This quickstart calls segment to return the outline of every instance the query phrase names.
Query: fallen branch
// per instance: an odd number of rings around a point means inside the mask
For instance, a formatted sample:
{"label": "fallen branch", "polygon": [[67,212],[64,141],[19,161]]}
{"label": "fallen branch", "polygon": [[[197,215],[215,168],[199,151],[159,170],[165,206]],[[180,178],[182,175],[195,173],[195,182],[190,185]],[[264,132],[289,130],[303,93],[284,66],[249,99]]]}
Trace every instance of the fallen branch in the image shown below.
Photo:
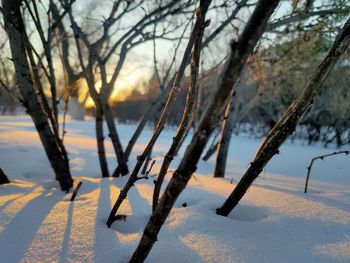
{"label": "fallen branch", "polygon": [[336,155],[341,154],[349,155],[349,151],[345,150],[346,151],[339,151],[328,154],[317,156],[311,159],[309,166],[307,168],[307,174],[305,184],[304,193],[307,193],[309,179],[311,172],[312,167],[315,161],[319,159],[324,160],[325,157],[328,157]]}

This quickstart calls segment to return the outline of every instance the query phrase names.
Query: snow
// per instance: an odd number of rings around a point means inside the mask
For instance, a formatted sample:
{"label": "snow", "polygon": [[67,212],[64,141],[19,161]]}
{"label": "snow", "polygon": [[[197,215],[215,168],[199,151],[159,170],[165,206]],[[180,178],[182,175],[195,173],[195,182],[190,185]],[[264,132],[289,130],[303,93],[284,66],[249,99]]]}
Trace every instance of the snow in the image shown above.
{"label": "snow", "polygon": [[[316,162],[312,172],[308,195],[303,194],[306,167],[312,157],[335,150],[288,142],[280,150],[281,154],[274,158],[235,210],[227,218],[215,215],[215,209],[222,204],[248,166],[250,159],[260,142],[246,136],[234,136],[231,144],[226,179],[215,179],[211,177],[215,158],[211,159],[208,163],[201,161],[197,172],[190,181],[189,185],[181,195],[163,227],[156,243],[146,262],[350,262],[350,167],[349,156],[339,156]],[[37,135],[28,116],[0,117],[0,165],[13,183],[0,186],[0,262],[127,262],[138,243],[151,211],[151,199],[153,188],[153,179],[138,181],[121,208],[120,213],[128,215],[126,221],[116,221],[109,230],[104,223],[112,205],[127,178],[100,178],[100,174],[94,135],[94,123],[91,119],[84,122],[68,120],[65,140],[71,161],[72,174],[84,182],[75,201],[70,203],[70,195],[60,191]],[[168,148],[175,131],[169,128],[164,131],[155,148],[153,156],[158,160],[151,174],[156,174],[161,162],[161,158]],[[144,147],[152,131],[151,126],[142,136],[131,159],[130,168],[134,162],[135,157]],[[135,126],[131,125],[117,125],[122,141],[127,142]],[[116,164],[111,144],[107,141],[107,158],[112,172]],[[179,157],[175,159],[170,169],[175,169],[181,157],[182,149]]]}

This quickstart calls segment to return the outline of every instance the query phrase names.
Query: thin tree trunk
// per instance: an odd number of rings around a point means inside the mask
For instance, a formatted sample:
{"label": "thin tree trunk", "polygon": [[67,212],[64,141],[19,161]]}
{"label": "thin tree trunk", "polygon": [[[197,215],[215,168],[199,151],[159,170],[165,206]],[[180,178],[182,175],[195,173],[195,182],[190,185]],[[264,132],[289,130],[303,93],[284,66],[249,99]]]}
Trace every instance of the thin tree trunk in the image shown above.
{"label": "thin tree trunk", "polygon": [[96,107],[96,116],[95,120],[96,136],[98,153],[101,171],[102,173],[102,177],[109,177],[108,163],[107,163],[105,150],[104,143],[103,121],[103,116],[100,107]]}
{"label": "thin tree trunk", "polygon": [[[191,127],[191,123],[194,124],[193,121],[193,117],[192,115],[192,119],[190,124],[188,125],[187,126],[185,133],[182,138],[180,142],[177,146],[174,152],[173,156],[177,156],[179,151],[181,148],[187,137],[190,133]],[[194,130],[194,127],[193,128]]]}
{"label": "thin tree trunk", "polygon": [[[143,166],[141,173],[143,175],[145,175],[147,171],[148,165],[149,167],[149,162],[151,161],[152,157],[153,146],[152,148],[149,152],[149,154],[148,154]],[[154,126],[154,130],[156,127],[156,122],[158,121],[155,121]]]}
{"label": "thin tree trunk", "polygon": [[264,31],[268,20],[272,14],[279,1],[265,0],[260,0],[257,5],[236,45],[232,45],[232,52],[225,66],[219,87],[208,105],[201,118],[198,129],[192,139],[177,170],[175,172],[150,219],[144,231],[140,242],[132,256],[129,263],[143,262],[146,258],[157,239],[157,235],[170,212],[179,194],[183,191],[195,170],[198,162],[205,146],[217,122],[217,120],[223,113],[224,109],[227,105],[232,93],[233,86],[237,80],[248,57],[253,51],[254,48]]}
{"label": "thin tree trunk", "polygon": [[204,24],[199,33],[193,49],[191,63],[191,84],[188,91],[185,107],[180,124],[171,146],[164,158],[157,180],[155,182],[155,186],[153,196],[152,211],[154,211],[158,203],[161,187],[170,165],[184,137],[189,129],[193,115],[196,104],[196,100],[198,96],[198,76],[199,68],[200,56],[202,41],[204,30]]}
{"label": "thin tree trunk", "polygon": [[124,152],[122,146],[116,127],[114,120],[113,114],[111,109],[109,103],[104,101],[104,102],[100,103],[102,104],[103,112],[109,132],[109,135],[111,139],[113,147],[117,156],[119,171],[121,175],[125,175],[129,173],[129,171],[126,162],[124,158]]}
{"label": "thin tree trunk", "polygon": [[292,132],[293,133],[298,123],[304,114],[311,106],[314,98],[319,91],[323,83],[334,66],[341,56],[346,50],[350,43],[350,17],[349,19],[337,36],[335,41],[332,46],[327,55],[309,78],[303,90],[298,99],[291,104],[282,117],[272,129],[257,151],[250,166],[236,187],[221,207],[217,210],[217,214],[227,216],[238,203],[263,169],[275,154],[278,154],[278,149]]}
{"label": "thin tree trunk", "polygon": [[179,90],[180,82],[182,78],[190,57],[192,48],[195,42],[198,37],[202,27],[205,25],[205,15],[211,1],[204,1],[203,4],[201,0],[201,11],[198,13],[196,21],[193,28],[186,48],[177,74],[172,88],[170,92],[163,110],[159,120],[154,131],[150,140],[142,154],[138,156],[138,160],[134,169],[130,176],[128,181],[124,187],[115,203],[107,221],[107,226],[110,227],[114,220],[114,218],[120,206],[126,197],[129,190],[138,179],[138,173],[141,168],[143,163],[150,151],[153,147],[159,136],[164,128],[165,123],[170,113],[171,107],[175,100],[177,94]]}
{"label": "thin tree trunk", "polygon": [[144,163],[141,173],[143,175],[145,175],[147,171],[147,169],[149,165],[149,163],[152,158],[152,149],[151,149]]}
{"label": "thin tree trunk", "polygon": [[12,59],[15,67],[16,81],[25,102],[25,105],[27,112],[32,118],[51,165],[55,172],[56,178],[59,182],[62,190],[67,191],[72,187],[73,181],[70,174],[68,158],[63,145],[55,135],[50,126],[47,118],[35,92],[26,55],[27,53],[25,42],[26,41],[25,30],[20,10],[20,0],[2,0],[3,9],[6,14],[4,15],[5,27],[9,37],[10,47],[12,55]]}
{"label": "thin tree trunk", "polygon": [[225,177],[226,164],[230,142],[234,126],[235,121],[234,120],[234,108],[235,100],[232,98],[229,105],[227,107],[224,120],[223,120],[221,137],[218,144],[218,148],[215,169],[214,173],[214,177],[222,178]]}

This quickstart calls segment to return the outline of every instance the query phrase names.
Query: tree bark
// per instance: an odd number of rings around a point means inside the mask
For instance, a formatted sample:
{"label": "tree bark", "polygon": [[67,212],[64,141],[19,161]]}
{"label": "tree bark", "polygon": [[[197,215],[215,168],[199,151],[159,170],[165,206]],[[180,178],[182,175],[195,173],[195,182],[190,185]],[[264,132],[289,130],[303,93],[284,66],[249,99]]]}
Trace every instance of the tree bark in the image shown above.
{"label": "tree bark", "polygon": [[[190,133],[191,127],[191,123],[193,126],[194,122],[194,117],[192,114],[192,119],[190,124],[189,122],[189,126],[188,124],[185,132],[181,140],[177,146],[174,152],[174,155],[172,156],[177,156],[179,151],[181,148],[187,137]],[[195,130],[194,126],[193,128],[192,126],[193,130]],[[193,113],[195,113],[194,111]],[[199,89],[198,90],[199,92]]]}
{"label": "tree bark", "polygon": [[27,113],[31,116],[51,165],[55,172],[56,178],[59,182],[62,190],[67,191],[72,187],[73,181],[70,174],[68,158],[63,145],[55,135],[50,126],[48,120],[36,94],[30,72],[28,61],[26,56],[27,52],[26,47],[26,34],[20,10],[21,0],[2,0],[3,9],[6,14],[4,16],[5,26],[9,39],[13,62],[15,67],[16,83],[18,86],[25,102],[25,106]]}
{"label": "tree bark", "polygon": [[103,121],[103,116],[100,107],[96,107],[96,115],[95,122],[96,136],[98,153],[101,171],[102,173],[102,177],[109,177],[108,163],[107,163],[105,150],[104,143]]}
{"label": "tree bark", "polygon": [[200,11],[198,11],[197,18],[193,28],[186,48],[177,74],[163,110],[155,129],[149,142],[141,155],[139,155],[136,165],[133,171],[130,176],[128,181],[121,192],[111,212],[107,221],[107,226],[110,227],[114,220],[114,218],[121,204],[126,197],[129,190],[138,179],[138,173],[142,166],[142,165],[151,149],[152,149],[159,136],[164,128],[165,123],[170,113],[171,107],[175,100],[177,94],[179,90],[180,82],[183,76],[186,67],[188,63],[188,58],[190,57],[192,48],[195,42],[198,37],[201,30],[205,23],[205,15],[208,9],[209,5],[211,1],[201,1]]}
{"label": "tree bark", "polygon": [[234,126],[235,121],[234,120],[234,108],[235,100],[232,98],[229,105],[227,107],[224,119],[222,126],[222,130],[221,137],[218,144],[217,149],[217,155],[215,169],[214,173],[214,177],[219,178],[225,178],[225,174],[228,152],[231,138]]}
{"label": "tree bark", "polygon": [[109,136],[111,139],[113,147],[117,156],[119,171],[121,175],[125,175],[129,173],[129,171],[126,162],[124,158],[124,153],[122,145],[116,128],[112,111],[108,102],[104,102],[102,101],[103,114],[104,114],[106,122],[109,132]]}
{"label": "tree bark", "polygon": [[147,171],[147,169],[149,165],[149,163],[152,158],[152,150],[154,149],[151,149],[144,163],[141,173],[143,175],[145,175]]}
{"label": "tree bark", "polygon": [[224,109],[227,105],[232,93],[232,90],[249,55],[253,52],[254,48],[264,31],[268,20],[279,2],[278,0],[260,0],[257,4],[255,9],[237,43],[232,46],[232,51],[226,63],[221,79],[219,87],[216,91],[212,99],[209,103],[200,120],[198,129],[194,135],[190,144],[187,149],[179,166],[175,172],[150,219],[144,231],[140,242],[129,262],[143,262],[146,258],[157,239],[160,229],[170,212],[179,194],[183,191],[195,170],[202,152],[217,122],[217,120],[223,113]]}
{"label": "tree bark", "polygon": [[189,129],[193,115],[196,101],[197,100],[199,87],[198,86],[198,77],[200,57],[201,48],[205,25],[204,24],[198,34],[198,36],[193,49],[191,63],[190,67],[191,71],[191,84],[188,91],[187,96],[185,107],[180,124],[171,146],[164,158],[157,180],[155,181],[155,185],[153,195],[152,211],[154,211],[158,203],[161,187],[170,165],[175,156],[180,145],[182,141]]}
{"label": "tree bark", "polygon": [[292,132],[293,133],[298,123],[304,114],[311,106],[314,98],[319,91],[321,86],[336,63],[346,50],[350,43],[350,17],[337,36],[327,55],[309,78],[300,95],[289,107],[277,123],[271,130],[257,151],[250,166],[236,187],[221,207],[217,210],[217,214],[227,216],[238,203],[263,169],[275,154],[278,154],[278,149]]}

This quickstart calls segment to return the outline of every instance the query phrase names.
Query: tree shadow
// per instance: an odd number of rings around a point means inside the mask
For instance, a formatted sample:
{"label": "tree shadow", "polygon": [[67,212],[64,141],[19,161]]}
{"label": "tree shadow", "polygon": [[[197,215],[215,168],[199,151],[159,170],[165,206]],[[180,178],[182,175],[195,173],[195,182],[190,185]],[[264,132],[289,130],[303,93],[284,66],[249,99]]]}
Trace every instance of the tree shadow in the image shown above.
{"label": "tree shadow", "polygon": [[111,185],[112,181],[108,178],[102,178],[100,186],[100,193],[98,201],[97,209],[96,222],[95,227],[96,225],[95,233],[93,249],[94,250],[93,261],[96,262],[106,262],[106,254],[108,258],[113,258],[117,259],[121,248],[121,245],[114,231],[110,229],[106,226],[106,221],[109,213],[111,209]]}
{"label": "tree shadow", "polygon": [[[17,194],[17,196],[12,198],[10,198],[6,201],[0,205],[0,211],[6,209],[6,207],[10,205],[15,203],[16,201],[17,200],[27,195],[29,195],[36,186],[32,186],[34,187],[30,187],[28,190],[24,191],[13,192],[10,194]],[[0,193],[0,198],[1,196],[5,196],[9,193]]]}
{"label": "tree shadow", "polygon": [[72,222],[73,212],[74,202],[70,202],[69,204],[67,221],[63,239],[62,246],[59,257],[59,262],[63,262],[61,263],[67,262],[68,253],[69,249],[69,244],[72,226]]}
{"label": "tree shadow", "polygon": [[45,190],[27,203],[25,205],[13,218],[0,235],[0,247],[2,251],[1,257],[5,259],[7,258],[14,262],[19,262],[24,257],[28,247],[31,243],[46,217],[57,202],[63,199],[61,194]]}

